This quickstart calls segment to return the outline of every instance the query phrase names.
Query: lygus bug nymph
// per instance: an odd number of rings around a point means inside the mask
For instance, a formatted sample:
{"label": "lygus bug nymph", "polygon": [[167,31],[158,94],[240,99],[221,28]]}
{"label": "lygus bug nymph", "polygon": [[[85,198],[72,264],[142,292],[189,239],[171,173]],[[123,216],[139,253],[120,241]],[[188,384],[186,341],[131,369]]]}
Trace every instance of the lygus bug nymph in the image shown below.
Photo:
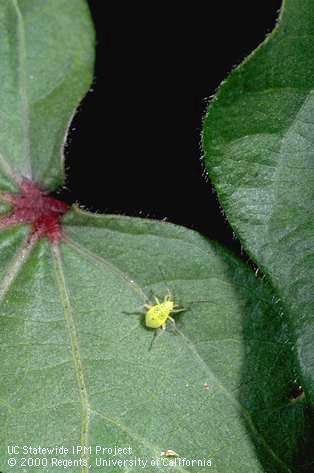
{"label": "lygus bug nymph", "polygon": [[159,328],[165,330],[167,321],[170,320],[175,328],[175,320],[171,316],[171,314],[181,312],[185,310],[184,308],[179,308],[179,305],[175,304],[174,300],[172,300],[171,294],[168,292],[161,303],[158,298],[154,297],[156,304],[145,304],[144,307],[147,311],[145,317],[145,324],[147,327],[156,329]]}
{"label": "lygus bug nymph", "polygon": [[[152,347],[154,340],[165,331],[168,320],[172,323],[173,328],[176,333],[180,332],[176,329],[176,325],[175,321],[171,315],[177,313],[185,311],[185,309],[180,307],[173,299],[169,290],[168,289],[168,294],[165,295],[163,300],[161,301],[154,295],[155,304],[145,304],[144,307],[146,309],[145,318],[145,326],[152,329],[156,329],[155,335],[152,341],[151,346]],[[161,330],[156,337],[158,329],[162,329]]]}
{"label": "lygus bug nymph", "polygon": [[155,340],[166,330],[168,322],[171,322],[173,331],[174,333],[183,335],[176,327],[176,323],[172,315],[188,310],[191,304],[194,304],[206,302],[212,302],[209,300],[201,300],[188,302],[189,306],[187,308],[176,303],[174,298],[166,283],[161,267],[159,265],[158,267],[162,276],[162,280],[167,292],[163,297],[154,295],[152,300],[144,293],[144,303],[141,309],[141,314],[144,308],[145,310],[145,314],[144,325],[149,329],[153,329],[155,333],[151,343],[151,349]]}
{"label": "lygus bug nymph", "polygon": [[[176,303],[172,295],[172,290],[170,291],[166,283],[166,279],[160,266],[158,266],[160,273],[162,277],[162,281],[167,291],[167,293],[161,301],[158,297],[154,296],[155,303],[147,303],[143,306],[146,311],[145,316],[145,326],[152,329],[156,330],[154,338],[153,338],[151,347],[158,336],[165,332],[166,327],[168,321],[171,322],[173,330],[177,335],[181,333],[176,327],[176,323],[172,315],[178,313],[182,312],[187,310],[187,307],[183,307]],[[206,302],[210,302],[207,300],[200,300],[189,303],[192,304]],[[157,333],[157,329],[161,329],[158,334]]]}

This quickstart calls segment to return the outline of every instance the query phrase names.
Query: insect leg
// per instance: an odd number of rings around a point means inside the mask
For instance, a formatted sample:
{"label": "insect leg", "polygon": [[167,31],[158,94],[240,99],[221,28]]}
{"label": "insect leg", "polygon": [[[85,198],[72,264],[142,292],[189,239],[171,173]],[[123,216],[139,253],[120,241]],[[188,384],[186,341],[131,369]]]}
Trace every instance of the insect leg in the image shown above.
{"label": "insect leg", "polygon": [[136,308],[132,311],[122,311],[123,314],[128,315],[143,315],[143,306]]}
{"label": "insect leg", "polygon": [[173,309],[172,313],[178,313],[183,312],[187,310],[186,308],[180,308],[178,309]]}
{"label": "insect leg", "polygon": [[168,320],[171,322],[173,331],[175,334],[179,334],[180,333],[177,328],[176,325],[176,323],[174,319],[170,316],[169,315]]}
{"label": "insect leg", "polygon": [[154,336],[153,336],[151,344],[149,350],[150,352],[152,349],[153,345],[160,336],[164,333],[166,328],[166,324],[163,324],[159,330],[155,330]]}

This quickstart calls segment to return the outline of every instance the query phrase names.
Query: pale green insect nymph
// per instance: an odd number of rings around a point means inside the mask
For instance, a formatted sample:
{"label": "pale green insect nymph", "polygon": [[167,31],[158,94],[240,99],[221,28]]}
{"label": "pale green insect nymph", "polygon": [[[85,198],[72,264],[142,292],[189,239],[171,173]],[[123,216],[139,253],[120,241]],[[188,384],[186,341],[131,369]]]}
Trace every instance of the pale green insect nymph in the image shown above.
{"label": "pale green insect nymph", "polygon": [[[145,326],[150,329],[154,329],[155,335],[152,341],[151,347],[158,337],[165,332],[167,325],[167,321],[171,322],[173,330],[176,334],[182,334],[176,327],[176,323],[172,315],[187,310],[187,308],[180,305],[175,302],[175,298],[172,296],[171,292],[165,283],[166,279],[163,274],[162,268],[158,265],[167,293],[161,301],[158,297],[154,296],[154,301],[151,303],[147,297],[146,302],[144,305],[145,313]],[[208,302],[208,300],[201,300],[188,303],[191,304],[202,302]]]}
{"label": "pale green insect nymph", "polygon": [[[165,332],[168,320],[172,324],[174,332],[178,334],[182,333],[176,328],[176,323],[172,315],[187,310],[186,308],[181,306],[175,302],[168,288],[168,293],[163,297],[165,298],[161,301],[155,295],[154,298],[155,303],[148,303],[144,304],[145,311],[145,326],[150,329],[155,329],[155,335],[152,341],[151,348],[152,348],[154,342],[161,334]],[[190,302],[190,304],[206,302],[210,302],[207,300],[198,300],[200,301]]]}
{"label": "pale green insect nymph", "polygon": [[171,315],[171,314],[181,312],[185,309],[179,307],[172,299],[171,295],[169,292],[164,298],[162,302],[156,297],[154,297],[156,304],[144,304],[145,309],[147,309],[145,317],[145,324],[147,327],[156,329],[159,328],[165,329],[167,321],[170,320],[175,327],[175,322]]}
{"label": "pale green insect nymph", "polygon": [[[168,289],[168,293],[161,302],[155,295],[155,304],[145,304],[144,307],[146,309],[145,320],[145,326],[152,329],[156,329],[154,337],[151,344],[151,349],[155,340],[165,331],[168,320],[171,322],[176,333],[178,333],[176,326],[175,321],[171,315],[175,313],[181,312],[185,310],[184,308],[179,308],[179,305],[175,303]],[[157,334],[157,329],[161,329],[159,333]]]}

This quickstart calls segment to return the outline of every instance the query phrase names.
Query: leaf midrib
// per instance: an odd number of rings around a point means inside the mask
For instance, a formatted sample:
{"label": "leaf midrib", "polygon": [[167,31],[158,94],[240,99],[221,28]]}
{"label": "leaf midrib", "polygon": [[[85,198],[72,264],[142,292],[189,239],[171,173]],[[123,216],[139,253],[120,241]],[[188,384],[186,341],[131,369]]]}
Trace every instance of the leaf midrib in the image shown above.
{"label": "leaf midrib", "polygon": [[[66,284],[61,255],[58,244],[51,247],[57,284],[58,285],[60,298],[63,308],[66,325],[70,340],[72,353],[74,362],[75,372],[78,385],[81,407],[81,430],[80,439],[82,447],[88,447],[90,413],[91,410],[84,375],[84,371],[80,354],[78,337],[75,322],[72,313],[69,290]],[[86,460],[86,464],[83,464],[81,468],[82,473],[87,473],[89,470],[89,460],[88,449],[83,449],[82,457]]]}
{"label": "leaf midrib", "polygon": [[26,40],[25,35],[24,22],[22,14],[18,4],[18,0],[12,0],[12,3],[15,10],[17,21],[17,53],[18,65],[17,69],[19,88],[19,92],[21,100],[22,129],[23,133],[23,157],[25,158],[28,168],[26,177],[30,179],[32,178],[31,153],[30,140],[30,128],[29,107],[29,103],[27,81],[27,63]]}

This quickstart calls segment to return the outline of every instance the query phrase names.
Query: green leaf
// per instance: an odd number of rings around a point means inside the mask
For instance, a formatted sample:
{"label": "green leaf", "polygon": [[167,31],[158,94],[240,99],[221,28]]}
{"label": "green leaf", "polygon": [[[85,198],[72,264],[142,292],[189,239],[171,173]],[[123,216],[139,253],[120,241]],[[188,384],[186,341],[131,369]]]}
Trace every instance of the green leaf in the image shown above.
{"label": "green leaf", "polygon": [[63,183],[63,145],[68,124],[79,101],[88,89],[92,78],[94,34],[85,0],[0,0],[0,55],[1,59],[0,76],[0,184],[2,189],[13,190],[17,179],[21,175],[52,189]]}
{"label": "green leaf", "polygon": [[[64,446],[68,448],[80,444],[94,447],[91,455],[81,455],[96,472],[95,445],[131,447],[133,454],[117,456],[128,460],[138,457],[150,461],[162,457],[161,452],[171,448],[183,458],[212,461],[214,472],[236,472],[290,472],[298,461],[299,444],[306,444],[306,412],[302,399],[292,403],[290,396],[298,374],[287,322],[269,287],[243,263],[217,245],[191,231],[168,224],[125,217],[95,216],[75,210],[65,217],[63,244],[53,247],[45,240],[39,241],[31,251],[27,249],[27,231],[21,226],[0,232],[0,258],[2,275],[0,348],[2,361],[0,397],[1,445]],[[162,299],[169,290],[186,311],[177,320],[178,335],[169,328],[152,344],[154,332],[143,325],[143,305],[154,295]],[[209,467],[182,467],[177,469],[164,467],[168,471],[209,471]],[[3,471],[10,455],[2,448]],[[89,471],[85,468],[68,467],[68,472]],[[155,472],[157,467],[148,466],[144,471]],[[108,460],[108,454],[96,456]],[[75,455],[63,456],[68,460]],[[20,466],[15,471],[24,471]],[[37,471],[35,467],[26,471]]]}
{"label": "green leaf", "polygon": [[246,250],[270,279],[289,315],[293,333],[294,343],[302,373],[302,381],[309,404],[314,402],[314,307],[313,292],[314,270],[314,220],[313,216],[314,200],[314,144],[313,140],[314,126],[314,6],[312,0],[286,0],[283,5],[280,22],[275,30],[267,39],[241,66],[236,69],[222,85],[210,106],[204,124],[204,137],[205,162],[216,189],[224,211]]}

